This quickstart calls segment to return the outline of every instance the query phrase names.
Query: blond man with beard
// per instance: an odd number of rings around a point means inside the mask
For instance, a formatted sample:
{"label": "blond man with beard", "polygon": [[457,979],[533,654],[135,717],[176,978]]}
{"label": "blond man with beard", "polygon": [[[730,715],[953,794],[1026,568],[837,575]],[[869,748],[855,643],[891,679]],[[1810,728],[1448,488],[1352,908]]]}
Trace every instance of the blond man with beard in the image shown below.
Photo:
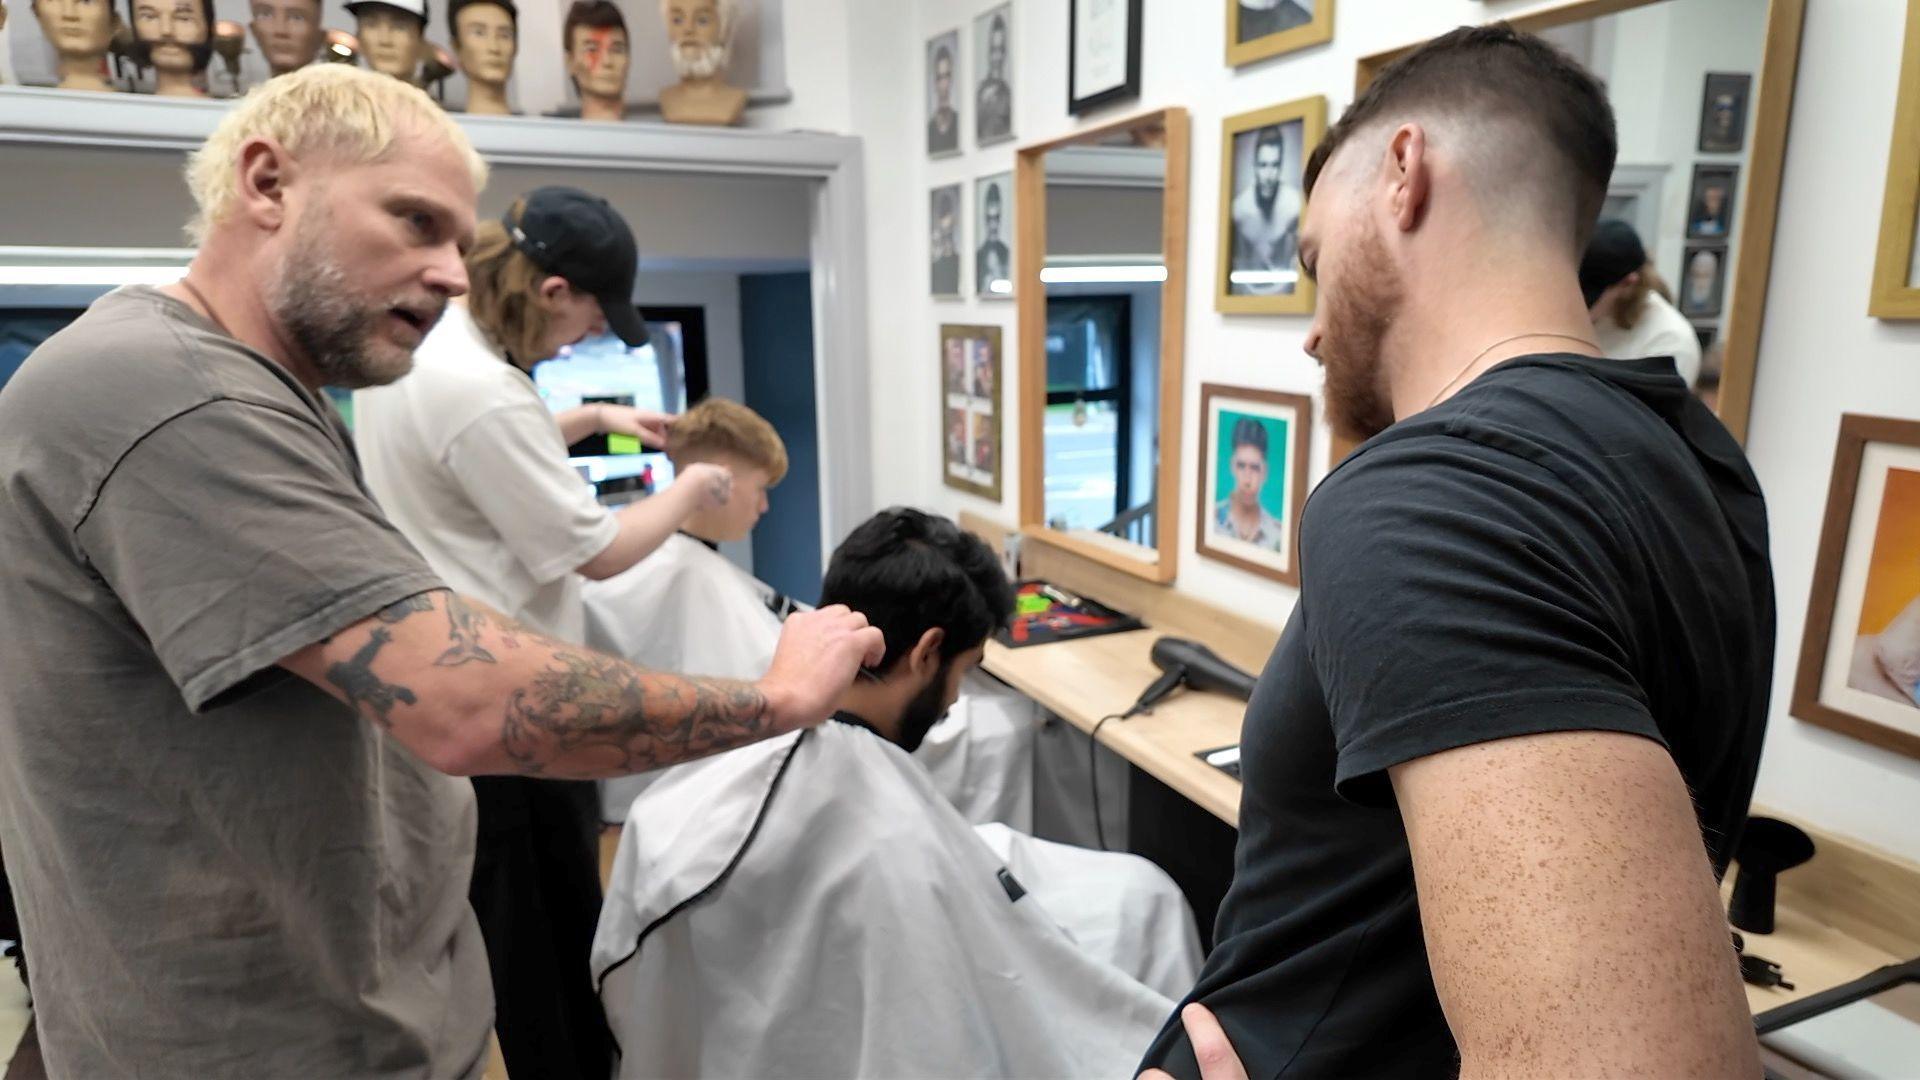
{"label": "blond man with beard", "polygon": [[[1385,69],[1326,136],[1308,163],[1300,253],[1322,292],[1307,348],[1325,366],[1328,419],[1360,445],[1317,488],[1301,520],[1302,594],[1246,711],[1242,753],[1243,797],[1234,881],[1217,917],[1216,944],[1188,1001],[1211,1010],[1247,1067],[1242,1076],[1759,1076],[1757,1047],[1716,887],[1743,828],[1767,718],[1775,627],[1764,500],[1737,443],[1677,377],[1671,359],[1613,361],[1600,356],[1577,272],[1617,155],[1612,110],[1598,81],[1547,43],[1498,24],[1443,35]],[[1214,1031],[1190,1008],[1191,1037],[1170,1019],[1145,1060],[1178,1075],[1232,1076]]]}
{"label": "blond man with beard", "polygon": [[228,114],[189,165],[200,250],[179,284],[112,292],[33,354],[0,393],[0,841],[33,960],[36,1025],[50,1076],[476,1076],[484,1069],[491,1004],[484,951],[466,893],[474,849],[471,775],[509,773],[599,779],[689,759],[822,722],[860,664],[883,656],[881,635],[845,609],[795,615],[767,676],[753,684],[658,675],[527,629],[450,591],[366,494],[350,437],[318,391],[396,380],[449,300],[468,289],[463,263],[486,170],[457,126],[417,87],[343,66],[319,65],[271,80]]}
{"label": "blond man with beard", "polygon": [[747,104],[747,92],[724,82],[732,35],[739,15],[739,0],[661,0],[661,13],[668,35],[673,63],[681,82],[662,91],[661,99],[662,116],[670,122],[728,126],[738,123]]}

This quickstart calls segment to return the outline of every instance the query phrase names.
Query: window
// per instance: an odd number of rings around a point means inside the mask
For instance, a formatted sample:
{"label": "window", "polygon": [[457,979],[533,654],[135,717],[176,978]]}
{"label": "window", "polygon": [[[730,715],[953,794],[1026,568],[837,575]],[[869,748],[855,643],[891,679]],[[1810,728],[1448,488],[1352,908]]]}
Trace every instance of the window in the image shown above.
{"label": "window", "polygon": [[1128,507],[1132,452],[1129,327],[1131,320],[1131,299],[1121,296],[1049,297],[1047,305],[1047,392],[1044,425],[1045,521],[1057,529],[1101,529]]}

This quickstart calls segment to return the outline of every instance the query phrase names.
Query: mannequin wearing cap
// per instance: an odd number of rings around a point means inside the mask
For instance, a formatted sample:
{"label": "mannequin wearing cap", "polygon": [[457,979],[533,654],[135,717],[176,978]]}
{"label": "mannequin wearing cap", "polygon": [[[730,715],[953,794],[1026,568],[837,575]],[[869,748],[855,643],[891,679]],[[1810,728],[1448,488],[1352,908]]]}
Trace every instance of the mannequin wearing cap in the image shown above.
{"label": "mannequin wearing cap", "polygon": [[[610,330],[631,347],[647,343],[647,330],[631,300],[639,253],[627,224],[608,203],[579,189],[543,186],[517,201],[500,220],[482,222],[464,260],[470,285],[466,303],[454,302],[416,351],[413,373],[391,385],[355,392],[355,431],[368,487],[394,523],[447,583],[552,636],[579,644],[586,637],[581,585],[628,570],[695,516],[729,504],[732,475],[718,464],[690,464],[667,490],[613,513],[567,463],[568,445],[598,431],[631,435],[661,447],[671,418],[613,404],[551,413],[530,376],[533,366],[571,344]],[[592,784],[513,777],[481,777],[474,784],[479,811],[478,850],[470,897],[486,943],[495,987],[496,1028],[508,1072],[515,1076],[610,1076],[611,1041],[589,974],[588,957],[601,903],[597,864],[598,796]]]}
{"label": "mannequin wearing cap", "polygon": [[728,126],[738,123],[747,105],[747,92],[724,82],[732,34],[738,18],[739,0],[662,0],[661,9],[669,40],[671,56],[681,82],[662,91],[660,102],[663,117],[669,122]]}
{"label": "mannequin wearing cap", "polygon": [[453,0],[449,8],[449,26],[458,63],[467,80],[466,113],[486,115],[511,115],[506,89],[517,53],[517,10],[510,0]]}
{"label": "mannequin wearing cap", "polygon": [[621,121],[624,117],[624,99],[630,63],[630,38],[623,15],[610,0],[575,0],[568,12],[563,28],[567,72],[581,100],[581,119],[600,121]]}
{"label": "mannequin wearing cap", "polygon": [[426,54],[424,35],[429,16],[429,0],[361,0],[346,6],[356,19],[356,33],[372,70],[418,85],[421,62]]}
{"label": "mannequin wearing cap", "polygon": [[105,61],[119,22],[110,0],[31,0],[30,7],[57,55],[58,89],[112,92],[116,89],[105,78]]}
{"label": "mannequin wearing cap", "polygon": [[282,75],[305,66],[315,59],[323,33],[320,0],[252,0],[250,28],[273,76]]}
{"label": "mannequin wearing cap", "polygon": [[1701,366],[1701,350],[1692,326],[1672,303],[1672,293],[1649,260],[1637,232],[1624,221],[1601,221],[1583,259],[1579,277],[1594,324],[1597,341],[1607,356],[1616,359],[1638,359],[1657,356],[1672,356],[1679,376],[1691,387],[1698,379]]}
{"label": "mannequin wearing cap", "polygon": [[156,79],[155,94],[159,96],[205,97],[204,76],[212,55],[212,31],[214,20],[212,0],[127,0],[134,38],[133,59],[141,66],[154,68]]}

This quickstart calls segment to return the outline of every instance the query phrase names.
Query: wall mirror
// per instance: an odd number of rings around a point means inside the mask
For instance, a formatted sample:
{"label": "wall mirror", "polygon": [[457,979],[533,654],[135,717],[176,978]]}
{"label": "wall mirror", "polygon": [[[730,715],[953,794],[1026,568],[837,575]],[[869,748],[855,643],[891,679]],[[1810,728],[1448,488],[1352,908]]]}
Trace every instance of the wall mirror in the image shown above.
{"label": "wall mirror", "polygon": [[[1640,238],[1653,271],[1647,283],[1665,290],[1700,342],[1701,362],[1694,389],[1739,439],[1745,440],[1771,262],[1783,160],[1806,0],[1580,0],[1510,20],[1515,27],[1547,37],[1580,61],[1607,85],[1616,116],[1620,152],[1601,221],[1626,222]],[[1409,50],[1399,49],[1360,60],[1357,89],[1364,89],[1383,67]],[[1602,344],[1625,337],[1616,313],[1601,307],[1595,326]],[[1336,460],[1353,447],[1336,439]]]}
{"label": "wall mirror", "polygon": [[1177,563],[1179,461],[1186,285],[1190,120],[1184,109],[1164,109],[1021,149],[1016,163],[1017,275],[1021,368],[1021,525],[1031,535],[1150,581],[1172,581]]}

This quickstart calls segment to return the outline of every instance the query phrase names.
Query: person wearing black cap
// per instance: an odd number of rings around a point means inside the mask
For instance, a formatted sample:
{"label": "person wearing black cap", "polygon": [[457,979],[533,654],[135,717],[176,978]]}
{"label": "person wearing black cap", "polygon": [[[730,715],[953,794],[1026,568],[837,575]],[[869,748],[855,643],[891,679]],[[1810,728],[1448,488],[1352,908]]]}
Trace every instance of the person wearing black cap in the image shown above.
{"label": "person wearing black cap", "polygon": [[[368,485],[395,525],[449,583],[548,635],[578,643],[586,636],[579,579],[611,577],[648,556],[692,514],[727,504],[732,476],[717,464],[694,464],[681,471],[671,487],[616,514],[604,508],[567,463],[567,445],[596,432],[622,433],[661,446],[670,418],[612,404],[551,413],[529,375],[534,364],[589,336],[610,331],[631,347],[647,343],[647,329],[631,299],[638,249],[626,223],[607,201],[571,187],[542,187],[517,200],[502,220],[482,223],[465,261],[471,289],[466,305],[454,302],[418,349],[413,373],[389,386],[355,392],[355,425]],[[481,776],[474,781],[480,819],[471,898],[487,947],[496,996],[496,1029],[509,1072],[516,1076],[605,1076],[612,1066],[604,1016],[588,978],[588,956],[601,901],[597,868],[598,800],[591,782]]]}
{"label": "person wearing black cap", "polygon": [[1672,293],[1651,262],[1634,228],[1622,220],[1601,221],[1583,256],[1579,278],[1595,327],[1595,341],[1609,358],[1627,360],[1670,355],[1681,378],[1691,387],[1697,381],[1701,367],[1701,348],[1693,327],[1674,305]]}

